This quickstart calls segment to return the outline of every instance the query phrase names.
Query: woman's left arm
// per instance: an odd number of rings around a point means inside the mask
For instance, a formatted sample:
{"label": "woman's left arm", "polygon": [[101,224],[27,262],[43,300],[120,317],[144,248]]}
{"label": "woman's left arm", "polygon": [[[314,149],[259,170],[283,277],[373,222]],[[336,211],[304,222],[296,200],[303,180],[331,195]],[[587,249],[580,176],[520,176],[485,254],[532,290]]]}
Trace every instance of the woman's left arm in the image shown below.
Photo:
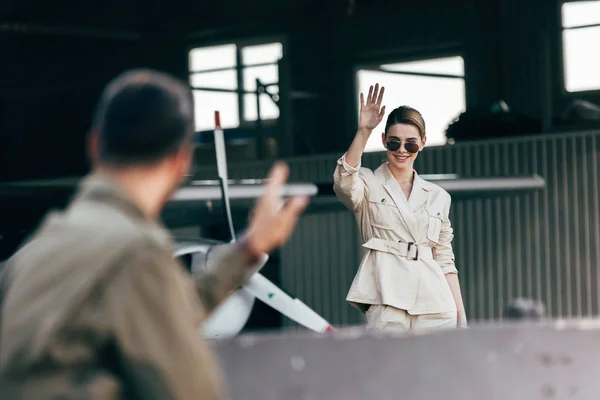
{"label": "woman's left arm", "polygon": [[454,298],[456,304],[457,310],[457,325],[459,328],[463,328],[467,326],[467,319],[461,292],[459,279],[457,273],[449,273],[445,275],[445,276]]}
{"label": "woman's left arm", "polygon": [[457,269],[455,265],[454,255],[452,247],[452,241],[454,237],[453,230],[449,217],[449,212],[451,199],[449,199],[441,225],[438,243],[433,248],[433,257],[440,265],[450,288],[457,308],[457,322],[459,327],[466,327],[467,321],[458,275]]}

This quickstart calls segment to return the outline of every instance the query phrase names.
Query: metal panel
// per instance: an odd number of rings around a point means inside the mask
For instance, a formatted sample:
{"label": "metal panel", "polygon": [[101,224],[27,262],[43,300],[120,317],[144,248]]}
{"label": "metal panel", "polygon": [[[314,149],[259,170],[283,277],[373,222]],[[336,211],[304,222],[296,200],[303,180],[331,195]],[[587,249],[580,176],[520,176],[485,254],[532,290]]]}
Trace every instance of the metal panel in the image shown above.
{"label": "metal panel", "polygon": [[357,328],[347,328],[332,336],[317,336],[304,334],[274,335],[242,335],[234,340],[216,343],[215,348],[225,373],[228,393],[232,399],[263,400],[275,400],[318,399],[322,400],[395,399],[419,400],[432,399],[460,400],[551,399],[597,399],[600,388],[597,371],[600,367],[598,323],[584,322],[570,326],[561,321],[551,325],[518,325],[475,327],[467,330],[456,330],[414,335],[382,335],[368,334]]}
{"label": "metal panel", "polygon": [[[360,244],[355,219],[351,213],[341,210],[307,215],[299,221],[297,229],[288,244],[282,249],[281,258],[284,265],[282,269],[282,280],[284,288],[303,300],[309,307],[313,308],[329,321],[335,321],[336,325],[360,324],[363,320],[360,313],[345,303],[346,294],[357,268]],[[285,319],[284,326],[294,326],[293,322]]]}
{"label": "metal panel", "polygon": [[[583,132],[568,134],[536,136],[461,143],[451,146],[426,148],[416,161],[416,169],[422,174],[458,174],[464,177],[516,176],[538,174],[546,180],[546,188],[539,192],[454,201],[451,211],[451,219],[455,230],[454,249],[469,318],[473,320],[502,320],[503,309],[511,298],[521,296],[537,298],[545,302],[550,315],[562,317],[598,316],[600,304],[600,132]],[[360,322],[360,317],[344,301],[347,289],[361,259],[356,224],[349,212],[341,208],[330,212],[304,216],[296,233],[282,251],[283,285],[338,325]],[[313,157],[292,158],[289,162],[292,181],[331,181],[336,159],[342,154],[330,154]],[[272,162],[231,165],[229,174],[234,178],[250,178],[264,175]],[[381,153],[364,154],[363,166],[375,168],[384,160]]]}

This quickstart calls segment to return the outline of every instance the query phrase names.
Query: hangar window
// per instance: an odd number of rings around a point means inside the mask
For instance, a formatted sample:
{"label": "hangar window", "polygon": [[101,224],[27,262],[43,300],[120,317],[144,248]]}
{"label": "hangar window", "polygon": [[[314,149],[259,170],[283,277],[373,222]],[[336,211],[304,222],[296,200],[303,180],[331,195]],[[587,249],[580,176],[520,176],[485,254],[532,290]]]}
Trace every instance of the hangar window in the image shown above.
{"label": "hangar window", "polygon": [[271,120],[279,117],[279,110],[276,104],[278,94],[279,72],[279,61],[283,54],[283,45],[279,42],[251,45],[228,44],[192,49],[189,54],[190,83],[192,87],[195,101],[196,131],[212,130],[214,126],[214,110],[221,111],[221,123],[223,128],[236,128],[247,122],[256,121],[258,116],[257,107],[257,78],[260,83],[260,120]]}
{"label": "hangar window", "polygon": [[[386,107],[386,115],[369,140],[365,151],[371,152],[384,150],[381,140],[381,134],[384,128],[387,117],[394,108],[401,105],[409,105],[420,111],[425,120],[427,132],[427,145],[442,145],[446,143],[445,129],[466,107],[465,93],[464,62],[462,57],[458,56],[441,58],[425,59],[415,61],[381,64],[361,67],[357,72],[357,99],[361,91],[366,95],[371,84],[378,83],[386,88],[384,100]],[[359,100],[357,100],[357,115],[359,108]]]}
{"label": "hangar window", "polygon": [[600,41],[600,1],[575,1],[562,4],[562,26],[563,48],[564,81],[566,90],[570,92],[575,92],[595,90],[600,90],[600,59],[596,50]]}

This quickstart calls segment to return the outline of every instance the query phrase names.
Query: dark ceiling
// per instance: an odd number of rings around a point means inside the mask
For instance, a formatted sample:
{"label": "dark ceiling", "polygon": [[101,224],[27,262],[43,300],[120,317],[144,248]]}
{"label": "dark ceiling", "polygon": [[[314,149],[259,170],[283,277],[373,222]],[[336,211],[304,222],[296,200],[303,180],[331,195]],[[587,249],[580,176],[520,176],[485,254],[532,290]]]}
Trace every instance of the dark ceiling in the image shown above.
{"label": "dark ceiling", "polygon": [[[332,23],[339,19],[385,14],[392,11],[409,12],[414,7],[424,8],[430,2],[432,7],[440,4],[439,0],[259,0],[252,1],[236,0],[202,1],[178,0],[93,0],[89,1],[71,0],[1,0],[0,5],[0,32],[55,34],[133,38],[139,35],[172,35],[176,37],[184,35],[243,26],[254,26],[268,24],[287,26],[291,23],[306,26],[313,19],[321,20],[330,18]],[[440,2],[453,4],[476,2],[475,0],[447,0]]]}
{"label": "dark ceiling", "polygon": [[255,24],[275,22],[283,18],[287,20],[323,15],[342,15],[352,9],[353,0],[263,0],[257,1],[229,0],[209,1],[168,0],[98,0],[88,1],[66,0],[2,0],[0,4],[0,31],[39,30],[47,29],[49,33],[52,27],[56,33],[61,29],[66,33],[69,28],[72,32],[121,35],[149,34],[158,32],[178,34],[243,24]]}

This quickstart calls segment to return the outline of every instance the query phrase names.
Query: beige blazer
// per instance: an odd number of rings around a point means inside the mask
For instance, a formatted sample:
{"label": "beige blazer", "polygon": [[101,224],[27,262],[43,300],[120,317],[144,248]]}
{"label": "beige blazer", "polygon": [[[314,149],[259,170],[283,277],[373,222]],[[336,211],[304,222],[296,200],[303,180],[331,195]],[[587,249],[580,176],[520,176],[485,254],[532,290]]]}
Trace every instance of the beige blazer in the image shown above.
{"label": "beige blazer", "polygon": [[355,168],[346,163],[345,154],[338,160],[334,175],[334,190],[340,201],[355,214],[361,235],[365,252],[346,299],[351,304],[364,312],[370,304],[390,305],[407,311],[411,314],[425,314],[455,311],[456,306],[444,274],[457,273],[452,246],[453,232],[449,218],[451,196],[439,186],[421,179],[416,173],[411,194],[408,200],[385,162],[374,172],[359,165]]}

